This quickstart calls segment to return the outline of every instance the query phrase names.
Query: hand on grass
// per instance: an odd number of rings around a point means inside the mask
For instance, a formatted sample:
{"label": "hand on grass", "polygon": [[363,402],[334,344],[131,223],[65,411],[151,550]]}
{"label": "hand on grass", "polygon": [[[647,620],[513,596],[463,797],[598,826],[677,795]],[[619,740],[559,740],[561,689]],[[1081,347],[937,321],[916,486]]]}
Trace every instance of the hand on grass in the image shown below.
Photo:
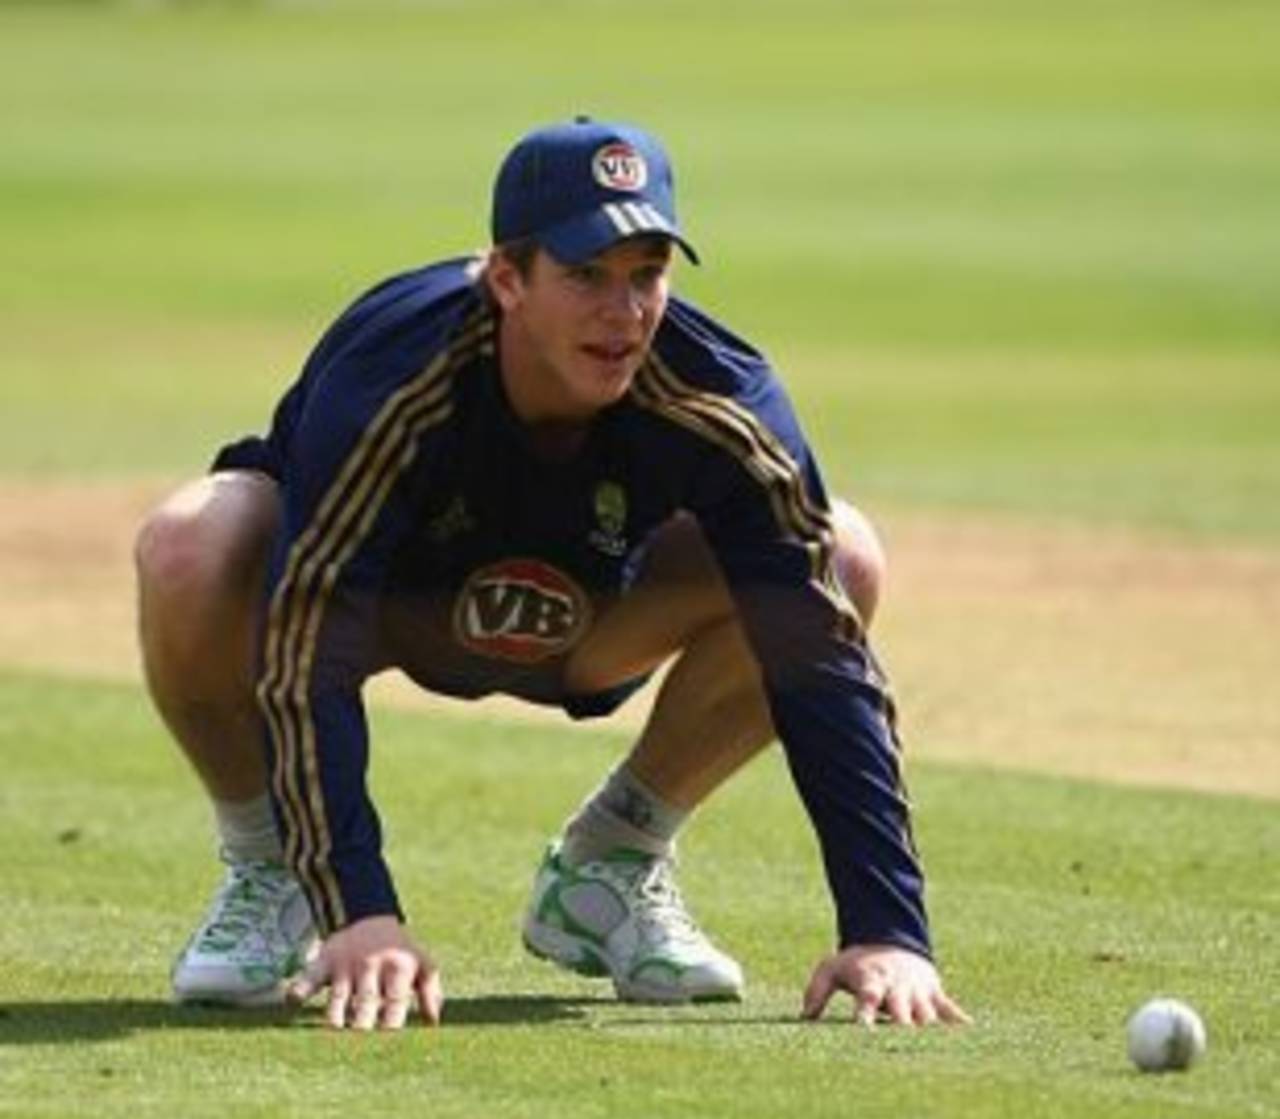
{"label": "hand on grass", "polygon": [[332,1028],[341,1029],[349,1025],[356,1030],[397,1029],[402,1027],[414,1002],[426,1026],[439,1025],[444,1000],[439,971],[430,956],[413,940],[395,917],[387,915],[364,918],[332,934],[322,945],[317,956],[288,987],[288,999],[297,1003],[307,1002],[318,990],[329,987],[325,1019]]}
{"label": "hand on grass", "polygon": [[818,1019],[837,990],[849,992],[856,1001],[856,1021],[872,1027],[879,1016],[901,1025],[929,1025],[937,1022],[964,1024],[972,1021],[964,1010],[944,992],[939,974],[931,961],[921,955],[893,945],[872,944],[851,946],[823,960],[816,968],[805,991],[802,1016],[811,1020]]}

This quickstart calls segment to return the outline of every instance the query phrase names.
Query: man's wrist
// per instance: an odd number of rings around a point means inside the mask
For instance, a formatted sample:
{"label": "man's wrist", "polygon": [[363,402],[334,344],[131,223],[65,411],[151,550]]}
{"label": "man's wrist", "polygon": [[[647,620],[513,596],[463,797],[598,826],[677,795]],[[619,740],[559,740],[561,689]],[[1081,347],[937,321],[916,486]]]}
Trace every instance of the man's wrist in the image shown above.
{"label": "man's wrist", "polygon": [[879,933],[873,932],[861,931],[852,935],[841,935],[837,951],[843,951],[854,948],[881,947],[897,948],[909,951],[933,962],[933,951],[929,942],[918,937],[898,931],[883,932]]}
{"label": "man's wrist", "polygon": [[[389,870],[379,854],[362,857],[337,857],[330,863],[330,870],[338,886],[337,899],[330,894],[322,899],[329,904],[330,912],[316,912],[313,898],[313,915],[318,930],[326,937],[365,918],[376,916],[392,916],[401,922],[405,921]],[[340,905],[332,905],[334,900],[340,900]]]}

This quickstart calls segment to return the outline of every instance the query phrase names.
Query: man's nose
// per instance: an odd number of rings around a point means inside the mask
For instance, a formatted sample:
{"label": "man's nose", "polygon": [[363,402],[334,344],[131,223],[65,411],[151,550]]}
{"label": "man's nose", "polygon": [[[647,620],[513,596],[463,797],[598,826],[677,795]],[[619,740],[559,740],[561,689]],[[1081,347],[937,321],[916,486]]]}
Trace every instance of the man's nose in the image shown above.
{"label": "man's nose", "polygon": [[625,279],[609,284],[605,294],[606,309],[610,315],[621,317],[631,320],[639,320],[643,315],[644,306],[641,294],[632,283]]}

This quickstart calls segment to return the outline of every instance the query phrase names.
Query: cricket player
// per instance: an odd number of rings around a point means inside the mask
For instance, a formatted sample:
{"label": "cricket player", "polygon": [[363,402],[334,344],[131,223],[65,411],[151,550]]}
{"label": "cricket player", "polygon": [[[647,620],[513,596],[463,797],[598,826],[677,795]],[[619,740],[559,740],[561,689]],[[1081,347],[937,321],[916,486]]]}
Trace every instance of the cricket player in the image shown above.
{"label": "cricket player", "polygon": [[398,1029],[414,1007],[428,1024],[441,1020],[440,966],[406,926],[365,779],[370,745],[360,690],[367,678],[394,665],[427,690],[465,698],[503,692],[583,718],[608,715],[659,666],[675,658],[633,749],[551,841],[537,870],[522,932],[530,952],[576,972],[610,978],[620,999],[666,1002],[740,998],[743,973],[694,923],[673,880],[674,839],[696,805],[776,736],[817,834],[835,908],[835,952],[816,966],[802,1012],[816,1018],[839,989],[854,995],[859,1019],[921,1024],[966,1019],[936,973],[887,687],[866,642],[884,563],[872,527],[850,506],[830,500],[781,384],[764,355],[669,289],[674,252],[698,260],[676,217],[671,166],[658,140],[635,127],[581,118],[530,132],[507,155],[494,184],[491,250],[392,277],[356,300],[327,331],[277,408],[268,434],[225,447],[208,476],[181,489],[150,516],[137,539],[141,642],[151,695],[212,799],[226,878],[173,969],[176,998],[253,1005],[326,993],[331,1026]]}

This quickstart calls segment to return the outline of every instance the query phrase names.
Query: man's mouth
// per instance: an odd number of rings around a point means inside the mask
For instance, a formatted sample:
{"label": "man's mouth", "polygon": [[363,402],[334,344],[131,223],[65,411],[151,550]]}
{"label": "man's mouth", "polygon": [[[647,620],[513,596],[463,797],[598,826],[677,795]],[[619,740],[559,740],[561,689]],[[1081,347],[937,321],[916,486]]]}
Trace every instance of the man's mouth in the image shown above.
{"label": "man's mouth", "polygon": [[621,362],[633,354],[637,348],[633,343],[599,343],[597,344],[586,344],[582,348],[588,355],[600,361],[611,363]]}

